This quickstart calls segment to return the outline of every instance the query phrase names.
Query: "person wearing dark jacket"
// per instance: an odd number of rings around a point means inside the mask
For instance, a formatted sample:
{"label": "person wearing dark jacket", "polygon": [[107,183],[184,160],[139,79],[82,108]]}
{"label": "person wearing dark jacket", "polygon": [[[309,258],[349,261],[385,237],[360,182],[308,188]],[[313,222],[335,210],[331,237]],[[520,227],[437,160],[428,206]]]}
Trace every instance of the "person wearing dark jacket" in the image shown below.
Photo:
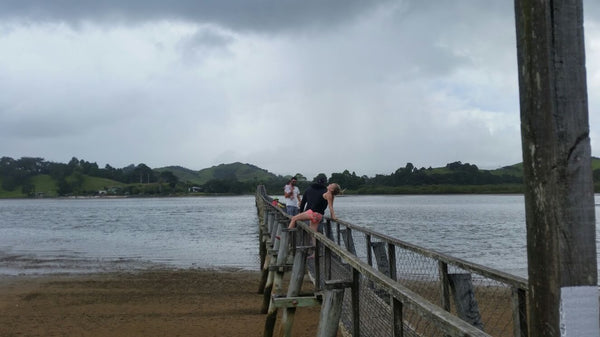
{"label": "person wearing dark jacket", "polygon": [[[305,192],[305,196],[301,199],[303,204],[306,199],[307,210],[292,217],[288,228],[295,228],[297,221],[310,220],[310,228],[317,232],[318,225],[321,221],[326,208],[329,208],[331,218],[335,220],[335,214],[333,206],[333,202],[336,195],[340,193],[341,189],[339,185],[335,183],[332,183],[327,186],[324,193],[318,194],[324,190],[317,188],[313,189],[309,187]],[[302,210],[305,205],[301,205]]]}
{"label": "person wearing dark jacket", "polygon": [[325,178],[319,178],[316,183],[311,184],[307,189],[303,195],[301,201],[299,211],[300,213],[305,211],[311,209],[322,214],[327,206],[326,202],[323,206],[324,201],[321,196],[327,191],[327,187],[325,185]]}

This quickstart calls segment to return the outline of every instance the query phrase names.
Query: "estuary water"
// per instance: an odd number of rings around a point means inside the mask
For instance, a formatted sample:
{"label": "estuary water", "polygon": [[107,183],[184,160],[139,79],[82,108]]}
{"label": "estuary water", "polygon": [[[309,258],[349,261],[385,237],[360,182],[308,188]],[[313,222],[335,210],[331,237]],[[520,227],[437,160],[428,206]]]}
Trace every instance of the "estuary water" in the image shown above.
{"label": "estuary water", "polygon": [[[255,270],[259,269],[257,218],[254,196],[227,197],[55,199],[0,200],[0,275],[63,273],[79,273],[157,268],[237,268]],[[522,195],[408,195],[404,196],[344,196],[335,199],[336,215],[343,220],[381,232],[405,241],[450,255],[522,276],[527,274],[524,200]]]}

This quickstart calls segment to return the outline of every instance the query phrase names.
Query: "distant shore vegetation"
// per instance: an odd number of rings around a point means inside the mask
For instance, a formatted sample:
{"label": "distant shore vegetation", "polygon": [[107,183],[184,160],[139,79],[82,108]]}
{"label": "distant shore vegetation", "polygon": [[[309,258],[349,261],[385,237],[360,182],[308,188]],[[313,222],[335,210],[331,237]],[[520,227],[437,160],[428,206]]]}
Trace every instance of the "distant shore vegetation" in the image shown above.
{"label": "distant shore vegetation", "polygon": [[[279,195],[291,176],[276,175],[251,164],[238,163],[224,164],[196,171],[178,166],[151,168],[144,164],[132,165],[121,168],[115,168],[109,165],[101,168],[95,163],[73,158],[67,163],[50,162],[38,157],[24,157],[17,159],[3,156],[0,160],[0,198],[82,197],[122,197],[216,195],[237,195],[254,193],[258,185],[265,185],[269,193]],[[409,163],[389,174],[379,174],[373,177],[361,176],[348,170],[338,173],[333,173],[328,177],[322,173],[310,179],[297,172],[298,186],[302,191],[320,176],[327,178],[329,182],[335,182],[341,185],[345,194],[480,194],[523,193],[523,168],[521,163],[492,170],[483,170],[472,164],[457,161],[438,168],[418,168]],[[600,192],[600,159],[593,157],[592,166],[596,190]]]}

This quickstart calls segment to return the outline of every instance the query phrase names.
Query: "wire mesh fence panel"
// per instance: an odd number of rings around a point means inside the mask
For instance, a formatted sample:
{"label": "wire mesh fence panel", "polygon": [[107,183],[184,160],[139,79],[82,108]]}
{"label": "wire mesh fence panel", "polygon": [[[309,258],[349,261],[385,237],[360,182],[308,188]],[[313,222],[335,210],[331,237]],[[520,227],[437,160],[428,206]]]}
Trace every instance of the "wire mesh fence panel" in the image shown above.
{"label": "wire mesh fence panel", "polygon": [[[359,289],[358,293],[359,297],[359,320],[361,335],[366,336],[391,336],[392,329],[391,310],[390,306],[380,297],[375,292],[371,282],[370,283],[362,278],[359,282]],[[350,315],[352,313],[350,305],[345,311]]]}
{"label": "wire mesh fence panel", "polygon": [[438,326],[425,319],[409,308],[404,310],[403,332],[405,337],[407,332],[409,333],[409,336],[434,337],[445,337],[446,335],[442,329]]}
{"label": "wire mesh fence panel", "polygon": [[[359,231],[343,229],[336,233],[334,239],[338,239],[347,249],[349,240],[353,241],[358,259],[367,262],[367,247],[372,248],[372,266],[388,276],[391,268],[384,263],[395,263],[396,281],[434,304],[442,305],[442,289],[439,260],[398,246],[392,252],[394,258],[390,260],[388,242],[375,240],[367,242],[367,236]],[[512,290],[509,285],[475,274],[472,277],[474,297],[479,305],[478,312],[481,316],[484,331],[493,336],[513,336]],[[361,277],[359,295],[359,308],[361,336],[392,336],[393,325],[389,292],[371,281]],[[409,308],[405,308],[403,314],[403,336],[446,336],[441,329],[413,311]],[[350,330],[352,326],[352,301],[350,293],[346,291],[342,323],[345,328]],[[351,278],[351,269],[343,263],[343,258],[334,257],[336,269],[331,274],[331,278]],[[472,274],[460,268],[451,265],[450,274]],[[458,316],[455,301],[449,301],[449,311]]]}
{"label": "wire mesh fence panel", "polygon": [[475,280],[475,296],[478,300],[480,310],[484,326],[484,331],[494,336],[514,336],[512,304],[512,292],[511,288],[499,282],[489,279]]}
{"label": "wire mesh fence panel", "polygon": [[[393,259],[389,255],[388,242],[375,240],[368,242],[366,235],[356,230],[347,230],[342,228],[340,232],[334,230],[333,241],[339,240],[343,248],[352,247],[348,242],[353,242],[357,257],[362,261],[368,262],[367,246],[371,248],[372,267],[389,276],[389,271],[394,269],[385,263],[394,263],[395,271],[396,282],[413,291],[432,303],[442,306],[442,283],[439,260],[396,245],[392,251]],[[455,266],[450,266],[448,274],[453,275],[469,275],[473,288],[472,292],[477,304],[484,331],[492,336],[513,336],[512,287],[506,284],[465,270]],[[393,317],[388,290],[361,276],[359,284],[359,323],[361,336],[393,336]],[[423,317],[409,307],[403,309],[403,336],[447,336],[441,328]],[[326,270],[327,264],[323,259],[320,263],[322,275],[329,275],[329,279],[351,280],[352,267],[344,263],[344,258],[332,254],[330,269]],[[341,325],[348,331],[352,331],[353,317],[351,292],[345,292]],[[458,316],[457,305],[452,294],[448,310]],[[321,253],[321,258],[325,255]]]}

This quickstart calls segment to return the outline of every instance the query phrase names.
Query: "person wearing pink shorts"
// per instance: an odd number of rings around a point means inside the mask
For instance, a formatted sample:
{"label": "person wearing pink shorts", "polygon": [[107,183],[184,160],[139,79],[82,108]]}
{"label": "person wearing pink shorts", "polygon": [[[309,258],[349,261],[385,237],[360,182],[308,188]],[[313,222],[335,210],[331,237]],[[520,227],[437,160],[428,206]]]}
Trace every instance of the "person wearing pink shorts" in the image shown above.
{"label": "person wearing pink shorts", "polygon": [[323,216],[322,214],[309,209],[309,210],[306,211],[306,213],[310,218],[311,225],[312,224],[319,224],[322,220]]}
{"label": "person wearing pink shorts", "polygon": [[317,200],[317,204],[323,205],[325,207],[320,207],[323,213],[320,212],[313,209],[309,209],[292,217],[290,222],[288,228],[296,228],[296,221],[310,221],[310,227],[315,231],[317,231],[319,223],[322,221],[324,211],[328,207],[330,211],[330,215],[332,219],[336,219],[334,210],[333,205],[334,197],[340,193],[341,189],[339,185],[335,183],[332,183],[327,186],[326,192],[319,196],[320,200]]}

